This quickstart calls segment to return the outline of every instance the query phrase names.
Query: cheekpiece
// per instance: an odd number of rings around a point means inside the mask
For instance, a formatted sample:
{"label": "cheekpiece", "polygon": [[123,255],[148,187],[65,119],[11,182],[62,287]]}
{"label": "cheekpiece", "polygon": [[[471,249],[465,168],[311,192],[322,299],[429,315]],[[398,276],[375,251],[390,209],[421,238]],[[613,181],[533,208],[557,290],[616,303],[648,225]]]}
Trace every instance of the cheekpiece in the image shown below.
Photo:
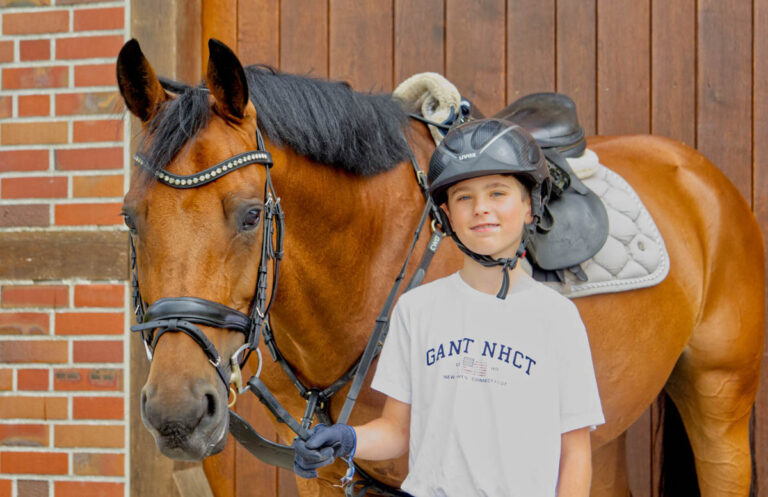
{"label": "cheekpiece", "polygon": [[226,174],[235,170],[254,163],[263,164],[267,167],[271,167],[273,163],[270,153],[265,151],[251,151],[236,155],[222,162],[195,174],[189,175],[176,175],[161,169],[155,170],[145,156],[138,153],[134,155],[134,160],[136,164],[152,173],[161,183],[178,189],[193,188],[207,184]]}

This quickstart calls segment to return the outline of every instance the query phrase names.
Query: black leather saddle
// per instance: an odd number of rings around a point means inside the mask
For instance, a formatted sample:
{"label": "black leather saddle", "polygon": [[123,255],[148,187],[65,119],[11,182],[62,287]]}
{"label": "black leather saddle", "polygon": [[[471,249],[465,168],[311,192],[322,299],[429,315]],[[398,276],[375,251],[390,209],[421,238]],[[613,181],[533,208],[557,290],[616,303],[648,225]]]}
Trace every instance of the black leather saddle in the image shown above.
{"label": "black leather saddle", "polygon": [[582,155],[586,147],[585,133],[578,120],[574,102],[569,96],[557,93],[536,93],[521,98],[493,116],[511,121],[527,129],[537,141],[547,159],[553,183],[553,190],[542,221],[534,237],[529,243],[527,256],[534,268],[534,278],[547,281],[564,281],[564,271],[569,270],[580,279],[586,281],[587,277],[579,265],[596,254],[604,245],[608,235],[608,217],[604,205],[598,197],[578,179],[565,159]]}

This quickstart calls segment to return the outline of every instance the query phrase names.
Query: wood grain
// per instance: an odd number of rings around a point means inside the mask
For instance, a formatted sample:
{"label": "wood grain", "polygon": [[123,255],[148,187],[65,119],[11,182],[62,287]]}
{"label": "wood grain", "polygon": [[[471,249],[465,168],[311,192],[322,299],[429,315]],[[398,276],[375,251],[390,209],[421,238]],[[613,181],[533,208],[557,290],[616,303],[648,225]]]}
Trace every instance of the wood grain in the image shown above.
{"label": "wood grain", "polygon": [[237,52],[242,64],[264,64],[274,67],[278,67],[280,62],[280,0],[260,0],[256,3],[252,0],[238,0],[236,24],[232,24],[232,27],[237,26]]}
{"label": "wood grain", "polygon": [[752,197],[752,159],[751,155],[752,89],[752,0],[700,0],[698,4],[698,72],[697,83],[698,101],[697,148],[724,172],[749,202]]}
{"label": "wood grain", "polygon": [[596,134],[596,49],[596,0],[584,0],[582,1],[557,1],[556,56],[556,90],[570,96],[575,102],[579,120],[588,135]]}
{"label": "wood grain", "polygon": [[280,69],[283,71],[323,78],[328,78],[328,0],[281,0],[280,7]]}
{"label": "wood grain", "polygon": [[393,0],[333,0],[330,5],[329,74],[330,78],[348,81],[354,89],[361,91],[391,91],[394,85],[393,70]]}
{"label": "wood grain", "polygon": [[509,0],[507,4],[507,34],[506,83],[507,91],[506,100],[507,104],[525,95],[546,91],[554,91],[556,86],[555,75],[556,64],[555,29],[556,9],[554,0]]}
{"label": "wood grain", "polygon": [[214,497],[207,479],[200,464],[196,464],[190,467],[175,470],[173,473],[173,478],[176,484],[178,490],[181,497]]}
{"label": "wood grain", "polygon": [[238,23],[238,5],[237,0],[202,0],[201,21],[202,29],[201,52],[202,69],[203,75],[206,70],[209,55],[208,48],[208,39],[214,38],[222,42],[234,51],[238,51],[237,43],[238,37],[237,29]]}
{"label": "wood grain", "polygon": [[652,113],[651,132],[679,140],[690,146],[695,146],[696,100],[696,39],[695,35],[696,13],[695,0],[680,0],[673,3],[663,0],[652,0],[652,90],[651,97]]}
{"label": "wood grain", "polygon": [[394,7],[395,22],[394,47],[394,77],[396,85],[414,74],[422,72],[435,72],[445,74],[445,52],[444,48],[445,26],[445,8],[443,0],[395,0]]}
{"label": "wood grain", "polygon": [[446,77],[454,83],[463,96],[467,97],[485,115],[492,115],[503,108],[506,102],[505,49],[505,2],[501,0],[446,0]]}
{"label": "wood grain", "polygon": [[650,65],[649,0],[613,0],[606,2],[598,2],[597,27],[598,38],[597,87],[597,134],[647,134],[650,130]]}

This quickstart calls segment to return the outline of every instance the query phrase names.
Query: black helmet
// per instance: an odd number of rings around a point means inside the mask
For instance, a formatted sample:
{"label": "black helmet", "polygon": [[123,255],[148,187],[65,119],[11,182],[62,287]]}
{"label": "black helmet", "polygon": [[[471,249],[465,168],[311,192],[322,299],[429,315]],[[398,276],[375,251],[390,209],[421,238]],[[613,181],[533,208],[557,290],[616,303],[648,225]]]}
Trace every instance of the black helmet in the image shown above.
{"label": "black helmet", "polygon": [[497,174],[512,174],[529,190],[531,198],[531,213],[534,219],[533,223],[526,225],[520,245],[514,258],[506,259],[496,259],[470,251],[458,238],[451,228],[447,218],[443,216],[442,225],[446,233],[452,236],[461,250],[481,264],[487,266],[501,265],[503,269],[503,281],[498,297],[504,299],[508,289],[508,275],[506,269],[515,267],[519,258],[525,253],[525,248],[542,216],[551,188],[551,182],[545,157],[534,139],[524,128],[503,119],[489,118],[467,122],[450,130],[431,157],[428,173],[429,191],[436,205],[445,203],[448,187],[466,179]]}

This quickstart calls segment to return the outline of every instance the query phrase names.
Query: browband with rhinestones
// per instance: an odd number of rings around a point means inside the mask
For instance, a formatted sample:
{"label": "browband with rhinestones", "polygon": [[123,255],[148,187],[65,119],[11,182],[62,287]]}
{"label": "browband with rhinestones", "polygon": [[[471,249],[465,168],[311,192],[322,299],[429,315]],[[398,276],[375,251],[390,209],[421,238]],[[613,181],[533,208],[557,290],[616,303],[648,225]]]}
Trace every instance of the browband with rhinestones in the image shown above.
{"label": "browband with rhinestones", "polygon": [[154,174],[159,181],[169,186],[180,189],[185,188],[194,188],[211,182],[225,174],[250,164],[258,163],[263,164],[267,167],[271,167],[273,163],[270,152],[263,151],[249,151],[232,157],[203,171],[190,175],[176,175],[163,170],[153,170],[146,157],[138,153],[134,155],[134,161],[140,166]]}

